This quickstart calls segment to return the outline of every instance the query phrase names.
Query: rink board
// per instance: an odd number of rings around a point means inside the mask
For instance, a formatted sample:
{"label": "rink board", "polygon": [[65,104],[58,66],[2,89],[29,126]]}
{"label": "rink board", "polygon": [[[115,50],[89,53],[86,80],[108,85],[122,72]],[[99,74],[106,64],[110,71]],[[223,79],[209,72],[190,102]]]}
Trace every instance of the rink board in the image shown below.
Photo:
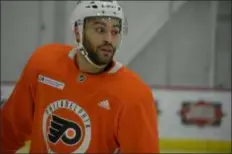
{"label": "rink board", "polygon": [[[231,151],[231,141],[223,141],[197,140],[191,140],[167,139],[161,139],[160,142],[160,148],[161,152],[197,152],[195,153],[199,152],[204,153],[202,152],[209,153],[230,153]],[[25,146],[18,151],[18,153],[28,153],[30,145],[29,141]]]}

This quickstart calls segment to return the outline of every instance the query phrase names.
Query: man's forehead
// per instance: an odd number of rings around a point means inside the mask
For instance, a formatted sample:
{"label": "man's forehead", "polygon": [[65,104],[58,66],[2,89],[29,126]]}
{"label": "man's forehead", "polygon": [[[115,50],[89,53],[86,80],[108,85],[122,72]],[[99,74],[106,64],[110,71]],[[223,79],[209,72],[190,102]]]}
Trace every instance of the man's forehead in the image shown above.
{"label": "man's forehead", "polygon": [[114,17],[90,17],[92,18],[88,18],[87,21],[92,23],[97,22],[110,22],[114,24],[120,24],[121,22],[122,21],[118,18]]}

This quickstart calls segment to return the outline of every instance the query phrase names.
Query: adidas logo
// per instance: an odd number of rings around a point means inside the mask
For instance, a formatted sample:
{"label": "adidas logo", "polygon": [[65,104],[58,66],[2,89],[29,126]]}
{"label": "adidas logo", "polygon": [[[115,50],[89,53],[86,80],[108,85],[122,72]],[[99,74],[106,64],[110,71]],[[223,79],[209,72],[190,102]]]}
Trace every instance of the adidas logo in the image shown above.
{"label": "adidas logo", "polygon": [[99,106],[108,110],[110,110],[109,100],[108,102],[108,100],[104,100],[102,101],[98,104]]}

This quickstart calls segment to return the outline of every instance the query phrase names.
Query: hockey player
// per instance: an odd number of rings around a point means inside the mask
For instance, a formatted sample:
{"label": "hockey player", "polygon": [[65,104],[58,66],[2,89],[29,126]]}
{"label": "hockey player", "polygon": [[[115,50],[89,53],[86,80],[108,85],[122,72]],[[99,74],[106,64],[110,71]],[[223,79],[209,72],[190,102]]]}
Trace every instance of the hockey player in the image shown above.
{"label": "hockey player", "polygon": [[115,53],[117,52],[121,42],[125,27],[125,18],[121,6],[115,1],[84,1],[77,4],[72,16],[72,29],[75,35],[77,45],[73,46],[58,44],[50,44],[39,47],[33,54],[26,65],[12,93],[7,101],[1,108],[1,153],[14,153],[24,145],[25,141],[31,140],[30,149],[30,153],[112,153],[116,151],[123,153],[159,153],[157,115],[153,96],[149,87],[134,73],[118,62],[113,59]]}

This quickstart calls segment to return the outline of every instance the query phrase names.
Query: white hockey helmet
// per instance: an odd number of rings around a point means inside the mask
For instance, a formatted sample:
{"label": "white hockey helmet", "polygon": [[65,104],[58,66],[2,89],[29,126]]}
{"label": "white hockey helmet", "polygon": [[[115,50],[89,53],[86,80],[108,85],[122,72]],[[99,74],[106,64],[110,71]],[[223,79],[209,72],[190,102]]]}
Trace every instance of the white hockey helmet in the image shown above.
{"label": "white hockey helmet", "polygon": [[[84,20],[89,17],[115,17],[121,19],[121,41],[119,45],[118,44],[118,48],[120,47],[123,37],[123,35],[127,34],[128,28],[127,20],[125,16],[121,6],[119,5],[117,1],[103,0],[98,0],[96,1],[78,1],[76,7],[75,7],[71,17],[71,23],[72,29],[74,32],[74,28],[78,26],[78,27],[80,34],[80,41],[78,44],[78,48],[79,48],[83,49],[83,53],[88,61],[93,64],[97,67],[101,67],[102,66],[98,66],[92,62],[90,58],[88,57],[88,53],[83,46],[83,34]],[[118,50],[117,48],[116,53]]]}
{"label": "white hockey helmet", "polygon": [[[76,23],[79,27],[78,27],[81,33],[83,32],[83,29],[84,19],[90,17],[94,17],[98,16],[102,17],[106,16],[107,17],[115,17],[121,19],[122,25],[121,30],[122,28],[122,35],[127,34],[127,20],[124,15],[124,13],[121,6],[119,5],[117,1],[103,0],[100,0],[96,1],[78,1],[78,2],[72,14],[71,18],[71,22],[72,30],[74,30],[75,26]],[[81,36],[81,41],[82,39],[82,34],[80,34]]]}

